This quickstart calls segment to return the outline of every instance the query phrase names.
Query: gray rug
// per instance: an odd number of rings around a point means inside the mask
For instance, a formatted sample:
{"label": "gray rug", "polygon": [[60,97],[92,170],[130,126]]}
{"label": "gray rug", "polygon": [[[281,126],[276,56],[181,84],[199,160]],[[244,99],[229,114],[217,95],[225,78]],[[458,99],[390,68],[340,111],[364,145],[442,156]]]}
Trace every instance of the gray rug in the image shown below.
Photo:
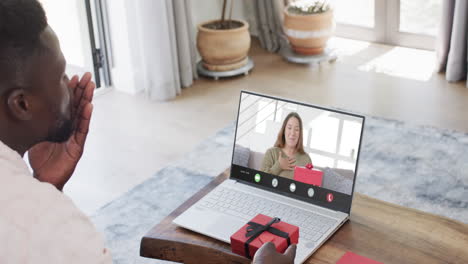
{"label": "gray rug", "polygon": [[[411,125],[402,122],[369,117],[366,122],[356,185],[356,191],[390,202],[444,216],[468,223],[468,134],[428,127]],[[234,124],[231,124],[200,144],[197,148],[180,160],[158,172],[151,178],[114,201],[100,209],[92,218],[97,227],[104,232],[115,263],[157,263],[161,262],[139,257],[139,245],[141,237],[151,228],[168,214],[230,165],[232,152]]]}

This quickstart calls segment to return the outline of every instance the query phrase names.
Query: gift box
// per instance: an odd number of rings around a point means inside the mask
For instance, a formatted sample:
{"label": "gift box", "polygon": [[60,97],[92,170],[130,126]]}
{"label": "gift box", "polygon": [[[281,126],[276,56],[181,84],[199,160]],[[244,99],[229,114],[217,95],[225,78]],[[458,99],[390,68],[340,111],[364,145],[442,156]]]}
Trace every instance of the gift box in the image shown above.
{"label": "gift box", "polygon": [[256,252],[264,243],[271,242],[275,245],[277,252],[283,253],[291,244],[297,244],[299,239],[299,227],[283,222],[278,218],[272,218],[262,214],[259,214],[230,237],[232,252],[252,259]]}
{"label": "gift box", "polygon": [[317,169],[314,169],[312,164],[310,163],[303,167],[296,166],[294,170],[294,180],[308,184],[322,187],[323,177],[323,172]]}

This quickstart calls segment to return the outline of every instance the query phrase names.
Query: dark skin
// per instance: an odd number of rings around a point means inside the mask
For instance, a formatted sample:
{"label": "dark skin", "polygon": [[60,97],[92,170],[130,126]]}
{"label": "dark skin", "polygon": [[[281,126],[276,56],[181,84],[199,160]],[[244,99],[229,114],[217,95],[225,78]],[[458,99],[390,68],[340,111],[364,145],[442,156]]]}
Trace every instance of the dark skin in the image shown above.
{"label": "dark skin", "polygon": [[[91,103],[95,86],[91,79],[91,74],[87,73],[79,80],[78,76],[74,76],[70,81],[65,73],[66,62],[60,48],[59,41],[51,28],[47,27],[39,37],[44,50],[39,54],[28,58],[26,69],[23,74],[21,82],[10,81],[1,83],[0,96],[2,104],[0,111],[0,140],[22,156],[29,150],[29,159],[34,175],[38,180],[52,184],[61,191],[72,175],[83,152],[93,107]],[[69,134],[62,142],[46,142],[51,134],[56,134],[61,130],[60,125],[69,121],[73,126]]]}
{"label": "dark skin", "polygon": [[294,263],[296,252],[296,245],[292,245],[285,250],[284,254],[276,252],[275,245],[271,242],[266,243],[256,252],[252,264],[272,264],[270,263],[278,264],[287,264]]}
{"label": "dark skin", "polygon": [[[13,81],[0,80],[0,140],[5,144],[22,156],[28,151],[30,164],[33,170],[34,177],[40,181],[50,183],[61,191],[72,175],[83,153],[92,114],[93,107],[92,102],[95,85],[91,80],[91,74],[87,73],[80,79],[76,75],[70,80],[65,73],[66,61],[61,51],[58,39],[51,28],[47,27],[40,36],[41,43],[44,48],[42,52],[28,59],[21,81],[11,80]],[[258,264],[269,263],[281,264],[293,263],[295,252],[295,246],[291,246],[284,255],[277,252],[271,243],[266,243],[257,253],[253,262]],[[69,134],[65,133],[66,137],[58,142],[47,141],[53,135],[60,134],[64,135],[64,126],[67,122],[71,124]]]}

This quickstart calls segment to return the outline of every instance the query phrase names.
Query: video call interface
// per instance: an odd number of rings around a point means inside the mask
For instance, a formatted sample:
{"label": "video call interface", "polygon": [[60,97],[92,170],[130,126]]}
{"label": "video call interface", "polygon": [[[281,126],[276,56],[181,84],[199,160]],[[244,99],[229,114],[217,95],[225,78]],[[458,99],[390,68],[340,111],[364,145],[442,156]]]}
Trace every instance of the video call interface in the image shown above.
{"label": "video call interface", "polygon": [[326,110],[314,107],[243,92],[241,96],[233,158],[231,176],[255,185],[296,197],[309,202],[348,213],[351,202],[357,162],[363,125],[363,117]]}

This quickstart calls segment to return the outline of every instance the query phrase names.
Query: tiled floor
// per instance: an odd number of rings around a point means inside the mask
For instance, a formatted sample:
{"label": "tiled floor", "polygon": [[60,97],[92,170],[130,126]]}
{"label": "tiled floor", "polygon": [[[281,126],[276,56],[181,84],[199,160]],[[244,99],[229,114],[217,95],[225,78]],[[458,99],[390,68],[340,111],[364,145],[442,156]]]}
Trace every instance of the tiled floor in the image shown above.
{"label": "tiled floor", "polygon": [[240,90],[249,90],[326,106],[351,110],[367,114],[463,131],[468,131],[468,90],[463,83],[451,84],[446,82],[443,75],[433,74],[434,64],[434,54],[428,51],[414,50],[343,39],[334,39],[332,44],[338,47],[339,59],[333,64],[324,63],[318,67],[312,67],[287,63],[279,55],[266,52],[254,41],[251,54],[257,66],[249,76],[226,79],[218,81],[201,78],[191,87],[187,89],[175,100],[168,102],[149,102],[143,95],[133,96],[111,90],[96,96],[94,117],[84,156],[72,179],[65,187],[65,191],[81,209],[90,214],[103,205],[109,202],[143,181],[172,161],[177,159],[196,145],[235,119]]}

